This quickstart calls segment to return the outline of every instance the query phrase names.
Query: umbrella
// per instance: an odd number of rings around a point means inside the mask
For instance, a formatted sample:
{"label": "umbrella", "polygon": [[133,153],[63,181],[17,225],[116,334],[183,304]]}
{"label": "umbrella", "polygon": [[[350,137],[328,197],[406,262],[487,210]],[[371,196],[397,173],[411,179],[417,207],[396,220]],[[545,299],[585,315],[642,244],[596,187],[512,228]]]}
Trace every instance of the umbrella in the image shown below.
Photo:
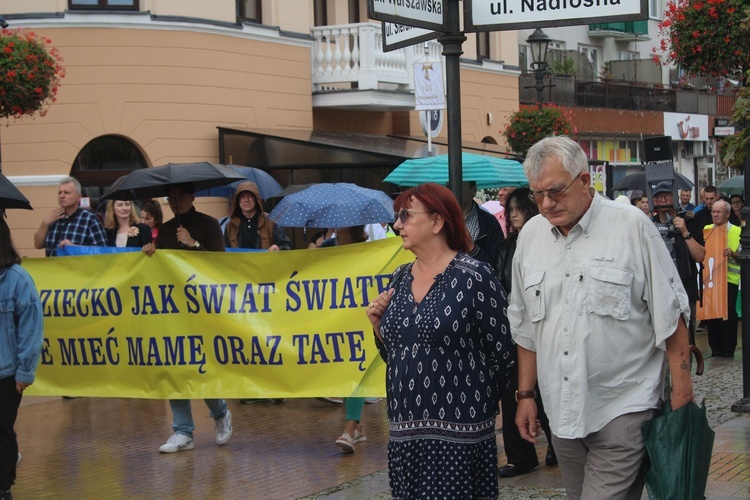
{"label": "umbrella", "polygon": [[707,421],[705,403],[700,407],[691,402],[672,412],[670,403],[666,401],[657,416],[643,425],[643,437],[648,457],[645,479],[650,499],[703,499],[709,470],[715,433],[710,428]]}
{"label": "umbrella", "polygon": [[744,194],[744,175],[739,175],[730,178],[717,186],[718,190],[727,194],[731,196],[735,194],[742,195]]}
{"label": "umbrella", "polygon": [[320,183],[284,197],[270,213],[268,217],[282,227],[290,227],[341,228],[380,222],[393,221],[393,201],[388,195],[381,191],[365,188],[349,183]]}
{"label": "umbrella", "polygon": [[310,183],[308,184],[294,184],[290,185],[285,188],[275,196],[278,197],[284,197],[298,192],[306,189],[316,184],[314,183]]}
{"label": "umbrella", "polygon": [[11,209],[23,209],[32,210],[29,200],[2,174],[0,173],[0,210]]}
{"label": "umbrella", "polygon": [[[641,190],[644,194],[646,191],[646,172],[640,172],[623,177],[613,188],[614,191],[619,191]],[[678,189],[684,189],[691,190],[694,184],[689,179],[683,175],[675,172],[675,183]]]}
{"label": "umbrella", "polygon": [[143,199],[164,196],[168,186],[178,184],[191,183],[196,190],[226,185],[234,181],[243,180],[244,176],[230,167],[219,164],[214,164],[207,162],[195,162],[197,163],[177,164],[171,163],[158,167],[135,170],[120,178],[103,194],[102,199],[125,200]]}
{"label": "umbrella", "polygon": [[[489,156],[466,153],[462,153],[462,181],[475,181],[478,189],[501,187],[520,187],[529,185],[522,164],[517,161]],[[423,183],[430,182],[446,185],[448,181],[448,154],[430,157],[405,160],[385,178],[383,182],[389,182],[401,186],[416,186]]]}
{"label": "umbrella", "polygon": [[224,185],[198,191],[195,194],[196,197],[206,197],[211,196],[228,198],[233,195],[236,188],[240,183],[248,181],[256,184],[260,193],[261,199],[267,199],[278,195],[282,191],[282,187],[271,175],[264,171],[254,167],[230,165],[228,166],[243,175],[244,179],[240,181],[235,181],[228,185]]}

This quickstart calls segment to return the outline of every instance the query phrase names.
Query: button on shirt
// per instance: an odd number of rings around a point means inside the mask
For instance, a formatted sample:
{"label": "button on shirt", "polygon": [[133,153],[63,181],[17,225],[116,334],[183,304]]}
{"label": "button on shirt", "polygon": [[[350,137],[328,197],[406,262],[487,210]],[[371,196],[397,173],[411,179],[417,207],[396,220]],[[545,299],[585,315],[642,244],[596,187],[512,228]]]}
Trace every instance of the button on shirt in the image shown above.
{"label": "button on shirt", "polygon": [[513,338],[517,344],[536,353],[539,386],[552,431],[557,437],[569,439],[581,438],[600,430],[617,416],[658,407],[666,365],[665,340],[675,332],[681,313],[687,324],[690,313],[688,299],[671,258],[654,224],[636,208],[607,200],[596,194],[588,210],[566,237],[540,215],[531,219],[520,234],[513,266],[513,291],[508,312]]}

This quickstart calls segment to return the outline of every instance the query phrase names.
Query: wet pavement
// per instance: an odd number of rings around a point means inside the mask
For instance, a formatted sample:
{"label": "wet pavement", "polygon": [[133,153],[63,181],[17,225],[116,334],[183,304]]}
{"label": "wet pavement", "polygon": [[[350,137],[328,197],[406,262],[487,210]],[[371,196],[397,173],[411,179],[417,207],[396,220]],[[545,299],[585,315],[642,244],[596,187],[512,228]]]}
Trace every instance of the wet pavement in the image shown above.
{"label": "wet pavement", "polygon": [[[17,500],[45,498],[78,499],[119,498],[375,499],[390,498],[387,474],[387,427],[385,402],[365,405],[362,419],[368,440],[357,444],[355,454],[344,454],[334,444],[343,426],[344,406],[315,399],[290,399],[278,404],[267,402],[245,405],[234,399],[228,403],[233,414],[234,436],[226,446],[216,446],[213,424],[202,401],[192,402],[196,426],[194,450],[162,455],[157,449],[171,435],[171,415],[167,401],[106,398],[67,399],[44,397],[24,397],[16,426],[22,459],[13,493]],[[734,359],[706,359],[705,375],[693,378],[697,397],[706,399],[709,420],[716,433],[707,493],[708,499],[750,498],[750,415],[731,413],[730,406],[742,397],[742,365],[739,349]],[[541,466],[527,475],[499,479],[502,499],[565,499],[558,467]],[[506,464],[498,427],[499,465]],[[542,438],[538,450],[542,465],[547,446]],[[705,334],[698,336],[698,344],[705,353]]]}

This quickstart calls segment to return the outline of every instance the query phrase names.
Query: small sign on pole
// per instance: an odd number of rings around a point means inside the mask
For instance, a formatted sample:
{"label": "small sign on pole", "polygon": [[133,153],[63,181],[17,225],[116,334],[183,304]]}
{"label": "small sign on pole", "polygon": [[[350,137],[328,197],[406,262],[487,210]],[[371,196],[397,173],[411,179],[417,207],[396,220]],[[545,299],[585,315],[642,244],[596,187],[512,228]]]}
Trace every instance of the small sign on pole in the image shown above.
{"label": "small sign on pole", "polygon": [[448,32],[443,5],[446,0],[397,1],[391,0],[367,0],[367,8],[368,18],[413,26],[443,32]]}

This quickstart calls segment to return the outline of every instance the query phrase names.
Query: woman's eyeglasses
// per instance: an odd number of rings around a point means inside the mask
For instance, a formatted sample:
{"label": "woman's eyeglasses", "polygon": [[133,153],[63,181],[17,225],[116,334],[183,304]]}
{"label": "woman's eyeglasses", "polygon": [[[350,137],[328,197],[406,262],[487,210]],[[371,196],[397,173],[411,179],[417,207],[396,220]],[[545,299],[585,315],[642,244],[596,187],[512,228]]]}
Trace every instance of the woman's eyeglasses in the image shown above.
{"label": "woman's eyeglasses", "polygon": [[394,221],[400,221],[402,225],[405,224],[409,216],[413,213],[428,213],[424,210],[408,209],[404,208],[399,211],[394,213]]}

